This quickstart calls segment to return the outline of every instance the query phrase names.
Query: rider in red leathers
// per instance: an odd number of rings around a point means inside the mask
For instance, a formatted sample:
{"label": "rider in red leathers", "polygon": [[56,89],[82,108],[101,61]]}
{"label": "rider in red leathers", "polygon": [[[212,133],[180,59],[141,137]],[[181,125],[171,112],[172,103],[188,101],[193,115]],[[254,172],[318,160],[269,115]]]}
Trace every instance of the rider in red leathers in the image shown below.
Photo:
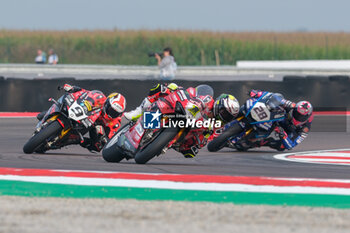
{"label": "rider in red leathers", "polygon": [[[126,106],[126,101],[124,96],[118,93],[111,93],[107,98],[101,91],[95,90],[89,91],[76,86],[66,84],[62,87],[66,92],[71,93],[74,95],[86,95],[86,99],[89,103],[91,109],[89,110],[100,112],[95,117],[94,126],[89,131],[89,137],[84,137],[82,141],[77,135],[72,134],[68,139],[70,144],[79,144],[83,147],[91,151],[101,151],[103,147],[107,141],[107,138],[111,138],[118,130],[121,124],[121,118]],[[46,114],[43,112],[36,117],[40,120]]]}

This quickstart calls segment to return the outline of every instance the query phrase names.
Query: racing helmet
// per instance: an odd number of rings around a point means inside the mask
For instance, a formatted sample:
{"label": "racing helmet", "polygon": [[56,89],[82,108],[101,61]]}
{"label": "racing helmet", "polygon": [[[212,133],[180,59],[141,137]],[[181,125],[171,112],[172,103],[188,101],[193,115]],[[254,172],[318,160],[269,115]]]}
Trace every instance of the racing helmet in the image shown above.
{"label": "racing helmet", "polygon": [[306,101],[302,101],[298,102],[292,112],[292,121],[293,125],[297,126],[302,125],[308,121],[308,120],[312,114],[313,110],[313,108],[310,102]]}
{"label": "racing helmet", "polygon": [[104,113],[108,115],[108,117],[113,118],[119,117],[124,111],[126,107],[126,100],[124,96],[119,93],[111,93],[107,98],[104,104],[103,109]]}
{"label": "racing helmet", "polygon": [[226,94],[221,94],[215,101],[213,109],[214,115],[214,117],[221,121],[225,123],[227,123],[233,120],[238,115],[240,107],[238,100],[232,95]]}

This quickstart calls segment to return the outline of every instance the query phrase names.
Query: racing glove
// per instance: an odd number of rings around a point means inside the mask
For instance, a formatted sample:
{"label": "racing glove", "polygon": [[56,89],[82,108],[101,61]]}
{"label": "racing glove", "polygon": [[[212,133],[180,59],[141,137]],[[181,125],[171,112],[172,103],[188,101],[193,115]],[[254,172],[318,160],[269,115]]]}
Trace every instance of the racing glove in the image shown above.
{"label": "racing glove", "polygon": [[166,92],[167,87],[165,87],[167,86],[162,84],[158,84],[156,85],[150,89],[149,94],[148,92],[148,96],[153,96],[153,95]]}
{"label": "racing glove", "polygon": [[64,86],[62,87],[58,87],[58,90],[61,90],[62,89],[69,93],[72,93],[82,90],[80,87],[69,85],[71,84],[64,84]]}
{"label": "racing glove", "polygon": [[279,136],[282,141],[282,143],[286,149],[290,150],[291,149],[294,147],[295,147],[295,143],[289,138],[287,133],[286,133],[282,127],[276,127],[274,130]]}
{"label": "racing glove", "polygon": [[263,93],[263,92],[259,90],[253,90],[255,89],[251,90],[249,93],[248,91],[248,95],[252,98],[259,98]]}
{"label": "racing glove", "polygon": [[66,92],[69,92],[73,90],[73,86],[72,86],[69,84],[65,84],[63,88]]}
{"label": "racing glove", "polygon": [[169,83],[171,84],[158,84],[151,88],[149,92],[148,96],[152,96],[156,94],[165,93],[166,93],[168,88],[169,90],[173,91],[178,89],[178,85],[174,83]]}

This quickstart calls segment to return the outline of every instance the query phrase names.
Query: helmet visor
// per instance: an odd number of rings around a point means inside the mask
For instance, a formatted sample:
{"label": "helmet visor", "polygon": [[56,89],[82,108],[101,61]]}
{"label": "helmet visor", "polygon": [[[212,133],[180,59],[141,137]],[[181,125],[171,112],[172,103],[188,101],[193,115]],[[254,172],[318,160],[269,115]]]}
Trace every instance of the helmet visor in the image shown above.
{"label": "helmet visor", "polygon": [[293,109],[293,118],[297,121],[300,123],[298,124],[306,122],[309,118],[309,115],[307,114],[304,115],[298,112],[296,108],[294,111]]}
{"label": "helmet visor", "polygon": [[105,112],[110,118],[114,118],[119,117],[121,113],[118,112],[111,106],[110,101],[107,100],[105,105],[104,108]]}
{"label": "helmet visor", "polygon": [[219,111],[219,116],[221,119],[222,120],[225,122],[229,122],[233,120],[234,118],[234,116],[225,109],[227,108],[220,108]]}

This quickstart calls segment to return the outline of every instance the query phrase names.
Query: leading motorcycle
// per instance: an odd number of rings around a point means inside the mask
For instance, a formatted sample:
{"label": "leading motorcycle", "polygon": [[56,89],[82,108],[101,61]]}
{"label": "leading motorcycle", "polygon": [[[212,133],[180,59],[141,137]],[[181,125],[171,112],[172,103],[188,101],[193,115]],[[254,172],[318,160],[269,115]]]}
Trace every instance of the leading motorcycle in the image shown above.
{"label": "leading motorcycle", "polygon": [[[53,103],[41,120],[37,123],[36,128],[32,136],[23,147],[23,153],[30,154],[34,152],[38,153],[42,153],[52,149],[59,149],[65,146],[73,144],[83,143],[84,141],[83,135],[88,132],[100,115],[103,104],[103,99],[106,98],[102,92],[96,91],[78,91],[74,93],[66,93],[57,100],[50,98],[49,101]],[[59,91],[63,88],[59,87]]]}

